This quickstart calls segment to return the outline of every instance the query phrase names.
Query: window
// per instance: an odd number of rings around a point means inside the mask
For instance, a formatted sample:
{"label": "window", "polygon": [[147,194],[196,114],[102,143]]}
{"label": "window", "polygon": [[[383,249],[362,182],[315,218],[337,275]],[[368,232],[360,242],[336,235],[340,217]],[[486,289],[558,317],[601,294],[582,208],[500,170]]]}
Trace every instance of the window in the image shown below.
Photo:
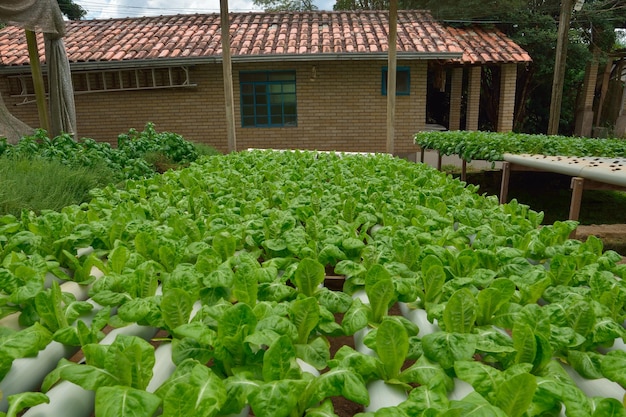
{"label": "window", "polygon": [[[410,67],[396,67],[396,95],[410,95]],[[388,68],[383,66],[382,75],[382,95],[387,96],[387,88]]]}
{"label": "window", "polygon": [[296,93],[296,71],[263,71],[261,72],[240,72],[241,111],[242,127],[270,127],[297,126]]}

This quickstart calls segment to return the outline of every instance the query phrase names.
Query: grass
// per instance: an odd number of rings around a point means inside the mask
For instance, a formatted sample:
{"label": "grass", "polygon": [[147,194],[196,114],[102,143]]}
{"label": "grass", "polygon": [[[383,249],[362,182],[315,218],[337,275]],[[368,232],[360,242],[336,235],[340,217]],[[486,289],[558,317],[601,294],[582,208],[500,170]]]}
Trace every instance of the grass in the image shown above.
{"label": "grass", "polygon": [[11,214],[19,217],[23,209],[32,210],[38,213],[45,209],[58,210],[69,205],[82,203],[89,199],[89,191],[94,188],[107,185],[113,176],[111,171],[104,167],[90,168],[66,166],[56,161],[51,161],[37,158],[16,160],[3,157],[0,160],[0,215]]}

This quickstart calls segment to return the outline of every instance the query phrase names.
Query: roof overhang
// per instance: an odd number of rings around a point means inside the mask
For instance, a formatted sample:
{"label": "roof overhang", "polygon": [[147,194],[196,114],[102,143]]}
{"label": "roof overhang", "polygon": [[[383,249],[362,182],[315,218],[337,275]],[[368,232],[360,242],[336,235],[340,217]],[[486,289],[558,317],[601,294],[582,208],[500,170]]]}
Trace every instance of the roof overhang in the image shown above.
{"label": "roof overhang", "polygon": [[[71,71],[89,71],[145,68],[200,65],[205,64],[221,64],[222,60],[221,56],[209,56],[205,57],[165,58],[112,61],[91,61],[70,63]],[[382,61],[388,59],[388,53],[364,53],[330,53],[308,54],[278,54],[256,55],[237,55],[232,57],[233,64],[240,63],[296,62],[331,61],[363,61],[367,60]],[[458,59],[462,57],[462,52],[452,52],[444,53],[438,52],[436,53],[397,53],[397,60],[447,60]],[[21,74],[30,70],[30,65],[22,65],[18,66],[0,66],[0,74]],[[41,68],[47,72],[47,67],[44,63]]]}

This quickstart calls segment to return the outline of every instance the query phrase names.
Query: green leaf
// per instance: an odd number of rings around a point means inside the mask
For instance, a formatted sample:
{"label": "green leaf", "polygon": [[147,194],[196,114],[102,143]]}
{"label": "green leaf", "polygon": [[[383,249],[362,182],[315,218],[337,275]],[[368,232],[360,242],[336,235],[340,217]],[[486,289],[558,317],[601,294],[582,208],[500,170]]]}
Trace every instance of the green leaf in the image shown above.
{"label": "green leaf", "polygon": [[291,341],[288,336],[282,335],[266,350],[263,359],[263,366],[262,371],[264,380],[267,382],[285,379],[299,379],[301,375],[300,369],[296,361],[296,351]]}
{"label": "green leaf", "polygon": [[592,417],[626,417],[626,410],[624,407],[624,405],[617,400],[612,398],[603,398],[596,400],[595,409]]}
{"label": "green leaf", "polygon": [[376,352],[381,360],[384,380],[388,381],[398,376],[406,358],[409,349],[408,336],[407,332],[403,325],[395,319],[386,316],[378,328],[376,334]]}
{"label": "green leaf", "polygon": [[451,333],[440,331],[426,335],[422,338],[422,342],[424,353],[429,360],[437,362],[445,369],[451,369],[456,361],[465,360],[471,360],[475,352],[475,336],[470,334]]}
{"label": "green leaf", "polygon": [[306,296],[309,297],[313,296],[323,282],[325,277],[325,270],[324,265],[312,258],[306,258],[299,262],[293,279],[294,283],[300,292]]}
{"label": "green leaf", "polygon": [[601,361],[601,370],[603,375],[607,378],[619,384],[626,389],[626,372],[623,371],[626,369],[626,352],[619,350],[615,350],[607,353]]}
{"label": "green leaf", "polygon": [[80,386],[85,390],[96,391],[99,387],[103,387],[119,385],[121,381],[119,379],[116,375],[106,370],[90,365],[84,365],[64,363],[63,367],[60,368],[60,378],[68,381]]}
{"label": "green leaf", "polygon": [[342,396],[351,401],[365,405],[369,405],[369,395],[364,382],[360,375],[350,370],[345,369],[336,368],[322,374],[311,382],[308,399],[304,405],[308,407],[312,406],[322,401],[323,399],[335,396]]}
{"label": "green leaf", "polygon": [[[402,371],[399,377],[399,380],[406,383],[417,383],[422,386],[427,387],[433,390],[437,390],[445,392],[451,390],[455,384],[452,379],[439,364],[428,360],[426,356],[421,355],[418,360],[406,369]],[[464,362],[459,361],[455,363],[455,371],[456,369],[456,364]]]}
{"label": "green leaf", "polygon": [[331,400],[325,400],[320,406],[307,409],[305,417],[339,417],[335,414],[333,404]]}
{"label": "green leaf", "polygon": [[181,339],[176,338],[172,340],[172,361],[177,365],[188,359],[194,359],[201,363],[208,363],[213,357],[213,350],[211,346],[191,337],[186,337]]}
{"label": "green leaf", "polygon": [[164,320],[169,329],[174,329],[189,322],[190,316],[193,306],[193,299],[191,295],[182,289],[176,288],[169,288],[163,295],[161,299],[161,309]]}
{"label": "green leaf", "polygon": [[258,288],[259,284],[257,275],[258,269],[253,267],[248,264],[238,267],[234,275],[232,293],[233,297],[240,302],[246,303],[254,307],[258,297]]}
{"label": "green leaf", "polygon": [[306,344],[310,334],[318,324],[320,319],[320,307],[315,297],[309,297],[294,301],[291,307],[291,317],[293,322],[298,330],[298,338],[297,343]]}
{"label": "green leaf", "polygon": [[450,406],[450,410],[442,414],[447,417],[494,417],[512,417],[499,408],[491,404],[477,392],[472,392],[460,401],[451,401]]}
{"label": "green leaf", "polygon": [[601,366],[604,356],[598,353],[592,352],[586,352],[574,350],[569,350],[567,353],[568,360],[572,367],[583,377],[589,379],[595,379],[602,378]]}
{"label": "green leaf", "polygon": [[317,337],[305,344],[297,344],[295,345],[297,357],[310,364],[319,370],[326,368],[330,359],[329,343],[325,337]]}
{"label": "green leaf", "polygon": [[497,388],[495,402],[495,404],[505,412],[508,417],[521,417],[529,407],[531,403],[537,387],[537,382],[534,375],[527,373],[521,373],[507,380]]}
{"label": "green leaf", "polygon": [[423,260],[421,266],[422,277],[424,288],[424,303],[438,303],[442,294],[442,289],[446,278],[442,263],[438,258],[433,255],[428,255]]}
{"label": "green leaf", "polygon": [[475,299],[469,289],[463,288],[452,294],[445,306],[443,317],[445,328],[448,332],[461,333],[470,333],[474,326],[477,315],[477,304]]}
{"label": "green leaf", "polygon": [[529,325],[518,321],[514,326],[512,332],[513,346],[517,352],[515,359],[515,363],[534,363],[537,352],[537,341],[534,333]]}
{"label": "green leaf", "polygon": [[121,416],[134,417],[152,417],[159,407],[161,400],[157,395],[141,390],[125,386],[106,386],[97,388],[95,400],[95,412],[98,417],[117,417]]}
{"label": "green leaf", "polygon": [[340,291],[332,291],[325,287],[322,287],[315,295],[319,304],[325,307],[330,311],[334,313],[345,313],[350,307],[352,303],[352,299],[349,295],[344,292]]}
{"label": "green leaf", "polygon": [[477,361],[457,361],[454,365],[454,369],[457,377],[471,385],[478,393],[487,398],[489,394],[496,391],[503,382],[504,378],[501,374],[501,372],[493,367]]}
{"label": "green leaf", "polygon": [[374,323],[380,323],[385,315],[387,315],[389,308],[396,297],[395,288],[389,272],[381,264],[375,264],[368,272],[366,278],[365,290],[368,297],[370,306],[372,311],[372,316],[371,318]]}
{"label": "green leaf", "polygon": [[255,416],[260,417],[288,417],[293,410],[297,409],[297,403],[300,396],[299,394],[307,382],[295,380],[277,380],[262,385],[250,395],[249,400],[251,408]]}
{"label": "green leaf", "polygon": [[154,353],[154,347],[146,341],[136,336],[127,336],[120,333],[115,339],[108,349],[107,354],[104,360],[104,368],[110,375],[114,375],[120,383],[118,384],[140,389],[145,389],[152,378],[155,360]]}
{"label": "green leaf", "polygon": [[236,238],[227,232],[220,232],[213,237],[213,247],[217,253],[218,253],[224,263],[228,259],[234,255],[236,248],[237,243]]}
{"label": "green leaf", "polygon": [[27,408],[33,407],[40,404],[46,404],[50,402],[48,396],[42,393],[32,392],[24,392],[22,393],[16,394],[8,396],[7,399],[9,406],[6,416],[9,417],[17,417],[21,412]]}
{"label": "green leaf", "polygon": [[348,310],[344,315],[342,320],[341,325],[346,335],[352,335],[367,326],[370,319],[371,311],[367,306],[363,304],[361,300],[357,298],[352,303]]}

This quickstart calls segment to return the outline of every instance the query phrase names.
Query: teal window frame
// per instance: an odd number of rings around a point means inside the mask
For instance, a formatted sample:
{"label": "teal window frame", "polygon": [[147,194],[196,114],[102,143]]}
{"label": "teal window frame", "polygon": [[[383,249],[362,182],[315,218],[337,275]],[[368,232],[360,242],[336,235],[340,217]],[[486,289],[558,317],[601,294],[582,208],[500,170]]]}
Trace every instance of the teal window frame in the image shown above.
{"label": "teal window frame", "polygon": [[243,71],[239,73],[241,125],[243,127],[297,127],[296,70],[281,70],[279,71]]}
{"label": "teal window frame", "polygon": [[[406,66],[398,66],[396,69],[396,96],[406,96],[410,95],[410,67]],[[382,69],[381,93],[383,96],[387,96],[387,87],[388,67],[384,66]]]}

